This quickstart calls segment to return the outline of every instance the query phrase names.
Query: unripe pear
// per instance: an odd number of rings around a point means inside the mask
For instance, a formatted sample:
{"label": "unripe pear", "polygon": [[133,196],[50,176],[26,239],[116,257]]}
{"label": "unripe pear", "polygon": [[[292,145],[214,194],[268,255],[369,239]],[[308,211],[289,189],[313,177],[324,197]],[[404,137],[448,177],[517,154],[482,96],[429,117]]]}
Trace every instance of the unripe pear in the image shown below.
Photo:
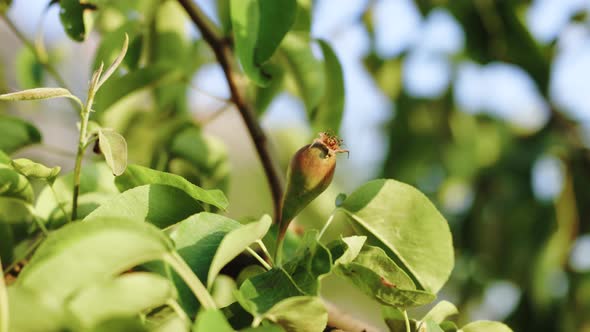
{"label": "unripe pear", "polygon": [[339,148],[342,142],[338,137],[325,133],[320,133],[319,138],[315,139],[312,144],[306,145],[297,151],[290,162],[287,173],[287,183],[281,206],[281,215],[278,224],[279,233],[277,244],[281,242],[290,223],[295,216],[313,200],[327,188],[332,181],[336,165],[336,154],[342,152],[349,152]]}

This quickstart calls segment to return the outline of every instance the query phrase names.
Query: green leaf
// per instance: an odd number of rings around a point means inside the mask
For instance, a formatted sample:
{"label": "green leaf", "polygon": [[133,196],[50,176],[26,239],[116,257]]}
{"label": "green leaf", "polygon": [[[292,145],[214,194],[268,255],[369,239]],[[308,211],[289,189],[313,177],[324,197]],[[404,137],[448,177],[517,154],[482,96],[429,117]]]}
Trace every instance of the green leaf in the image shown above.
{"label": "green leaf", "polygon": [[228,202],[224,194],[219,190],[205,190],[191,183],[179,175],[158,171],[145,167],[137,165],[129,165],[124,173],[117,177],[115,182],[120,191],[124,191],[135,187],[147,184],[158,184],[171,186],[183,191],[195,200],[215,206],[221,209],[227,208]]}
{"label": "green leaf", "polygon": [[330,130],[335,133],[338,133],[342,119],[344,108],[345,93],[344,82],[342,67],[336,55],[328,43],[322,40],[317,40],[321,47],[324,57],[325,94],[317,108],[312,112],[312,124],[315,132],[324,132]]}
{"label": "green leaf", "polygon": [[124,37],[124,41],[118,56],[101,76],[99,81],[96,87],[97,90],[108,80],[117,69],[123,61],[127,52],[129,44],[129,36],[125,33]]}
{"label": "green leaf", "polygon": [[9,314],[9,331],[46,332],[57,332],[66,330],[66,318],[62,309],[61,303],[55,299],[22,287],[12,286],[8,288]]}
{"label": "green leaf", "polygon": [[455,305],[447,301],[444,300],[437,303],[422,319],[423,322],[429,319],[433,321],[438,324],[441,324],[447,317],[458,314],[458,310]]}
{"label": "green leaf", "polygon": [[239,291],[235,295],[238,301],[243,308],[255,317],[259,317],[270,309],[276,304],[285,299],[292,297],[305,295],[297,286],[288,273],[283,269],[279,268],[275,268],[271,270],[253,277],[245,281],[240,287]]}
{"label": "green leaf", "polygon": [[340,264],[345,264],[350,263],[358,256],[366,241],[367,237],[365,236],[349,236],[333,242],[329,246],[333,257],[336,258],[334,262],[335,265]]}
{"label": "green leaf", "polygon": [[86,327],[92,326],[103,320],[117,316],[135,316],[143,312],[166,304],[166,302],[176,297],[175,289],[169,280],[155,274],[143,272],[135,272],[121,275],[119,277],[95,284],[83,289],[75,294],[67,303],[68,310]]}
{"label": "green leaf", "polygon": [[440,323],[439,326],[443,331],[448,332],[456,332],[459,330],[457,326],[454,322],[450,321],[444,321]]}
{"label": "green leaf", "polygon": [[99,129],[98,134],[98,140],[101,153],[104,155],[107,165],[111,168],[113,175],[118,176],[124,173],[127,166],[127,144],[123,136],[111,129]]}
{"label": "green leaf", "polygon": [[297,10],[297,0],[258,0],[259,8],[259,26],[258,33],[254,50],[254,63],[261,64],[270,59],[295,21]]}
{"label": "green leaf", "polygon": [[323,64],[314,56],[310,46],[309,39],[301,34],[288,33],[281,45],[281,50],[286,59],[288,64],[289,76],[293,81],[297,92],[303,100],[308,114],[312,114],[315,109],[320,103],[325,93],[325,77]]}
{"label": "green leaf", "polygon": [[431,319],[427,319],[423,324],[425,325],[422,325],[426,327],[425,332],[444,332],[438,324]]}
{"label": "green leaf", "polygon": [[60,0],[60,19],[66,33],[72,39],[79,42],[85,40],[91,28],[92,23],[91,18],[89,15],[88,5],[83,4],[80,0]]}
{"label": "green leaf", "polygon": [[0,164],[2,164],[6,165],[10,164],[11,159],[1,150],[0,151]]}
{"label": "green leaf", "polygon": [[487,321],[483,320],[481,321],[476,321],[468,324],[462,327],[459,331],[462,332],[513,332],[509,327],[502,323],[493,321]]}
{"label": "green leaf", "polygon": [[0,197],[0,222],[8,225],[27,224],[31,224],[34,222],[33,209],[31,205],[25,201],[18,199],[7,197]]}
{"label": "green leaf", "polygon": [[221,269],[228,263],[249,247],[254,242],[261,239],[268,231],[272,223],[272,219],[268,215],[264,215],[259,221],[254,222],[244,225],[237,229],[233,230],[227,234],[221,242],[211,263],[208,274],[207,283],[209,288],[211,287],[215,278]]}
{"label": "green leaf", "polygon": [[[402,310],[389,306],[383,305],[381,308],[381,314],[383,318],[385,323],[390,331],[406,331],[406,322],[404,314]],[[412,319],[409,320],[410,326],[410,331],[417,331],[417,322]]]}
{"label": "green leaf", "polygon": [[315,296],[297,296],[288,298],[277,303],[260,318],[274,322],[280,325],[288,332],[323,331],[327,325],[328,319],[328,313],[320,298]]}
{"label": "green leaf", "polygon": [[260,86],[266,86],[269,82],[271,78],[263,69],[260,63],[256,63],[255,58],[260,21],[260,14],[259,1],[253,0],[230,0],[230,13],[232,28],[234,35],[235,50],[245,74],[256,84]]}
{"label": "green leaf", "polygon": [[409,276],[417,282],[420,287],[433,293],[438,292],[448,278],[453,267],[454,261],[452,239],[448,224],[444,218],[427,198],[415,188],[406,184],[392,180],[373,180],[362,186],[350,195],[337,210],[343,213],[357,231],[368,236],[369,243],[373,243],[384,249]]}
{"label": "green leaf", "polygon": [[237,289],[236,281],[232,278],[223,274],[219,274],[216,278],[212,286],[211,291],[212,296],[216,303],[218,308],[223,308],[230,305],[236,301],[233,294]]}
{"label": "green leaf", "polygon": [[[227,148],[223,141],[211,136],[204,134],[201,129],[194,126],[191,126],[179,132],[172,140],[169,147],[171,158],[182,159],[188,162],[195,167],[196,175],[187,177],[192,181],[197,183],[205,188],[215,188],[224,190],[227,186],[227,182],[229,177],[230,165]],[[174,167],[174,159],[170,163],[170,168]]]}
{"label": "green leaf", "polygon": [[285,71],[281,65],[270,62],[265,68],[273,78],[270,82],[267,87],[256,87],[256,95],[254,107],[256,113],[259,117],[263,115],[268,107],[271,103],[275,96],[280,92],[284,85]]}
{"label": "green leaf", "polygon": [[351,281],[356,286],[366,294],[383,304],[389,305],[400,308],[404,308],[422,305],[432,302],[435,298],[434,294],[424,291],[417,290],[411,278],[389,258],[381,248],[369,246],[365,246],[356,258],[351,263],[341,264],[334,270],[340,275]]}
{"label": "green leaf", "polygon": [[202,207],[184,192],[172,186],[156,184],[140,186],[129,190],[111,198],[89,214],[84,220],[89,221],[96,219],[120,217],[138,221],[144,221],[152,224],[160,228],[166,228],[198,212],[202,212]]}
{"label": "green leaf", "polygon": [[21,174],[28,178],[41,179],[46,180],[50,183],[53,183],[55,179],[60,172],[62,168],[58,166],[50,168],[42,164],[34,162],[28,159],[22,158],[12,160],[11,165],[12,167]]}
{"label": "green leaf", "polygon": [[0,150],[3,150],[5,153],[10,154],[23,147],[41,142],[41,134],[38,129],[31,124],[25,121],[15,117],[11,117],[0,114],[0,131],[3,135],[0,135]]}
{"label": "green leaf", "polygon": [[30,183],[29,182],[26,177],[16,172],[16,171],[5,166],[0,165],[0,197],[5,197],[18,199],[30,203],[34,202],[34,193]]}
{"label": "green leaf", "polygon": [[[99,206],[120,192],[114,184],[114,177],[111,171],[104,162],[86,164],[82,167],[78,211],[78,217],[83,218]],[[53,184],[54,193],[52,189],[48,186],[43,189],[39,195],[35,206],[35,210],[41,218],[49,223],[59,224],[67,220],[60,206],[66,211],[66,215],[69,215],[71,211],[71,206],[73,182],[73,171],[63,176],[58,177]]]}
{"label": "green leaf", "polygon": [[312,230],[305,233],[302,241],[295,258],[286,263],[284,266],[285,271],[290,275],[298,287],[307,295],[318,295],[319,287],[319,278],[324,275],[330,272],[332,268],[332,257],[330,251],[323,245],[317,241],[318,234],[318,230]]}
{"label": "green leaf", "polygon": [[194,332],[207,332],[211,331],[220,332],[233,332],[234,330],[230,324],[227,321],[224,315],[218,310],[207,310],[200,313],[197,317],[191,331]]}
{"label": "green leaf", "polygon": [[[207,284],[207,279],[208,271],[216,251],[219,245],[227,233],[240,227],[240,223],[226,217],[211,213],[203,212],[192,216],[182,221],[174,228],[170,234],[171,239],[175,242],[177,252],[190,267],[200,280]],[[176,286],[179,290],[180,301],[189,315],[194,315],[197,311],[198,304],[188,288],[181,282],[179,278],[174,278]]]}
{"label": "green leaf", "polygon": [[113,317],[105,320],[92,327],[92,328],[87,330],[90,332],[147,332],[151,331],[145,327],[140,318],[132,317]]}
{"label": "green leaf", "polygon": [[24,101],[37,100],[57,98],[65,98],[78,99],[71,94],[69,90],[62,88],[34,88],[0,95],[0,100],[5,101]]}
{"label": "green leaf", "polygon": [[20,274],[15,285],[52,296],[56,301],[62,301],[80,289],[115,276],[139,264],[159,259],[173,250],[173,243],[158,229],[147,223],[140,223],[123,219],[104,218],[86,222],[71,223],[51,233],[38,249]]}

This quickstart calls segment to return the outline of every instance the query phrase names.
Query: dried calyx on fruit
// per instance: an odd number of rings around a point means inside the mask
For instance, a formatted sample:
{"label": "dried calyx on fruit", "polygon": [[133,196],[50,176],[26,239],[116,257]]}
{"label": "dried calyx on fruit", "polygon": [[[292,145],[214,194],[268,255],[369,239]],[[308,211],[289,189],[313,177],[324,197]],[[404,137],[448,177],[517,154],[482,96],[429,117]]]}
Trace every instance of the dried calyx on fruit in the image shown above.
{"label": "dried calyx on fruit", "polygon": [[328,187],[332,180],[334,174],[336,163],[336,154],[344,152],[348,153],[348,150],[341,149],[342,141],[340,138],[332,134],[323,132],[310,144],[306,145],[297,151],[290,162],[287,173],[287,183],[281,206],[281,214],[278,223],[278,232],[277,245],[279,250],[289,224],[296,215],[314,199]]}

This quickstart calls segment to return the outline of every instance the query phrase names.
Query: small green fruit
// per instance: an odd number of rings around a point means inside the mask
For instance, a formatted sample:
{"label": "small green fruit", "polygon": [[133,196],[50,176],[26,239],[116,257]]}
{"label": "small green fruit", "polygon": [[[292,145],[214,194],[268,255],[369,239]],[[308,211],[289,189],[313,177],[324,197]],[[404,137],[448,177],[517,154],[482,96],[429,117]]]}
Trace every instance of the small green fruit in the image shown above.
{"label": "small green fruit", "polygon": [[342,152],[349,152],[340,148],[342,141],[336,136],[325,133],[320,133],[319,138],[315,139],[313,143],[303,147],[296,152],[291,161],[287,173],[287,184],[281,206],[281,215],[278,224],[279,228],[278,239],[277,243],[280,243],[283,238],[291,220],[305,207],[328,187],[332,180],[336,165],[336,154]]}

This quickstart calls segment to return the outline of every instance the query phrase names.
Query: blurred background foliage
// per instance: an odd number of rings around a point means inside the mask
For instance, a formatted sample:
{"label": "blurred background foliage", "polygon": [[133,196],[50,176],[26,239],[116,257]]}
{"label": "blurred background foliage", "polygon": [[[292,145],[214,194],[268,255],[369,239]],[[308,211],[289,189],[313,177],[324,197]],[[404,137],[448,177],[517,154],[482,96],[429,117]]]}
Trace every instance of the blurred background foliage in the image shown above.
{"label": "blurred background foliage", "polygon": [[[337,194],[349,192],[370,178],[392,178],[414,185],[430,197],[452,225],[457,265],[440,297],[451,300],[459,307],[461,323],[478,319],[504,320],[516,331],[590,331],[590,94],[587,87],[590,74],[590,3],[586,0],[340,0],[298,1],[311,9],[311,19],[300,14],[295,26],[311,24],[311,37],[325,39],[333,48],[343,67],[345,88],[345,111],[340,131],[351,157],[340,157],[334,184],[297,219],[299,225],[321,227],[332,210]],[[4,19],[0,25],[0,93],[59,83],[44,68],[43,59],[53,64],[75,94],[83,95],[90,72],[102,62],[110,63],[117,54],[125,31],[130,35],[130,48],[124,64],[126,74],[106,84],[97,99],[93,119],[122,133],[129,143],[130,161],[181,174],[203,187],[224,189],[231,203],[227,214],[240,219],[271,211],[270,195],[252,143],[236,110],[227,104],[229,94],[220,66],[175,1],[138,0],[128,1],[93,1],[99,6],[91,32],[82,44],[70,40],[59,23],[59,6],[48,6],[49,0],[14,0],[5,14],[36,48],[37,56],[19,40]],[[317,71],[322,51],[317,47],[312,54],[286,49],[285,59],[302,61],[268,88],[248,90],[283,171],[292,153],[315,136],[306,111],[315,91],[298,91],[299,81],[315,82],[308,74]],[[72,168],[77,140],[74,112],[67,102],[53,102],[0,104],[0,117],[17,116],[37,126],[24,132],[34,140],[41,133],[43,141],[17,152],[46,164]],[[229,32],[227,0],[197,0],[212,20]],[[14,127],[7,120],[0,123],[0,134],[7,136]],[[329,230],[333,238],[346,231],[346,225],[338,224]],[[352,302],[352,292],[338,302]],[[10,1],[0,1],[0,12],[3,8]]]}

